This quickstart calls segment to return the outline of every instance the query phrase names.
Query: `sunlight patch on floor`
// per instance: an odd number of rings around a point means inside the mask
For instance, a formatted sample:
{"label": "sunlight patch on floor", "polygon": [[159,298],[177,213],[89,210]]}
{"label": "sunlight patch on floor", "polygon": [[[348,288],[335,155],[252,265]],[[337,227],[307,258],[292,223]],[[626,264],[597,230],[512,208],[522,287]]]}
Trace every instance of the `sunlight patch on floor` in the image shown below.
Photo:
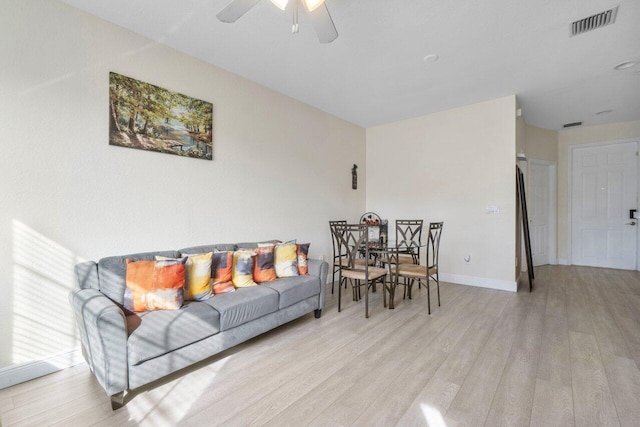
{"label": "sunlight patch on floor", "polygon": [[447,427],[447,426],[439,410],[436,409],[426,404],[420,404],[421,409],[424,417],[429,427]]}
{"label": "sunlight patch on floor", "polygon": [[[209,367],[205,367],[195,372],[190,373],[181,378],[134,397],[125,407],[130,416],[129,420],[140,424],[158,426],[179,426],[186,416],[191,414],[192,407],[197,404],[201,396],[209,390],[217,374]],[[222,368],[219,360],[216,364],[218,368]],[[206,397],[203,401],[209,401]]]}

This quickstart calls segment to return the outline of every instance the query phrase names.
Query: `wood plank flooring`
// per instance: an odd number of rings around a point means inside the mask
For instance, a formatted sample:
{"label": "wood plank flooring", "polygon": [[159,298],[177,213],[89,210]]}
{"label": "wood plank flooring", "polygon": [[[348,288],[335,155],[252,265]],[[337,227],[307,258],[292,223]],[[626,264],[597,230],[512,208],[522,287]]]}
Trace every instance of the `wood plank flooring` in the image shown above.
{"label": "wood plank flooring", "polygon": [[343,296],[343,312],[337,313],[337,295],[329,294],[321,320],[308,315],[133,394],[124,409],[112,412],[107,397],[84,364],[0,391],[0,426],[210,426],[214,425],[327,426],[491,426],[639,426],[640,420],[640,273],[583,267],[547,266],[536,269],[535,292],[513,293],[442,283],[442,305],[427,316],[425,289],[415,291],[413,301],[396,296],[396,310],[383,309],[381,292],[370,295],[371,318],[364,318],[364,301],[352,302],[348,291]]}

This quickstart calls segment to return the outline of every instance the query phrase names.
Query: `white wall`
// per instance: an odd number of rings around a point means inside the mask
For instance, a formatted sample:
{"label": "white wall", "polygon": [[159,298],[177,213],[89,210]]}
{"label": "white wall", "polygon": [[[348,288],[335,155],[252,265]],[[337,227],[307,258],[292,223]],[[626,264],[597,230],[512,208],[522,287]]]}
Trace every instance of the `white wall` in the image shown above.
{"label": "white wall", "polygon": [[634,121],[565,129],[558,132],[558,253],[559,263],[565,264],[570,262],[568,250],[568,215],[570,190],[568,186],[569,168],[569,147],[575,145],[605,142],[629,139],[640,137],[640,120]]}
{"label": "white wall", "polygon": [[[367,210],[374,211],[389,220],[392,228],[396,219],[423,219],[427,222],[441,220],[445,222],[440,251],[440,269],[446,281],[515,290],[515,167],[516,143],[515,96],[503,98],[367,129]],[[497,205],[501,213],[490,215],[485,213],[485,205]],[[463,259],[465,254],[471,254],[471,262],[467,264]]]}
{"label": "white wall", "polygon": [[[366,176],[365,130],[342,120],[89,15],[54,1],[4,0],[0,21],[0,142],[0,314],[0,368],[62,352],[76,345],[67,297],[73,279],[72,268],[77,259],[98,259],[104,256],[204,244],[276,238],[311,242],[311,257],[331,254],[328,219],[356,220],[365,209]],[[214,103],[214,162],[108,146],[108,86],[110,70]],[[352,190],[350,169],[355,162],[359,167],[359,190]]]}

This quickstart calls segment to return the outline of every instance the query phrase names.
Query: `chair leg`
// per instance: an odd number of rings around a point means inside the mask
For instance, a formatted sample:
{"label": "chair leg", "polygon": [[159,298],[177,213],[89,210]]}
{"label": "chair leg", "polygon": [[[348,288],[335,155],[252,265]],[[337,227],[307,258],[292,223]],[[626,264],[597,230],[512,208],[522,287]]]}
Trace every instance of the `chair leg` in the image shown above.
{"label": "chair leg", "polygon": [[332,285],[331,292],[333,296],[334,293],[335,277],[335,271],[334,269],[332,276]]}
{"label": "chair leg", "polygon": [[387,293],[387,286],[386,281],[384,278],[382,283],[383,295],[383,304],[384,308],[387,308],[387,297],[386,299]]}
{"label": "chair leg", "polygon": [[368,318],[369,318],[368,305],[368,295],[369,283],[365,283],[365,317]]}
{"label": "chair leg", "polygon": [[338,310],[340,313],[341,309],[341,299],[342,283],[342,279],[340,276],[339,280],[338,293]]}
{"label": "chair leg", "polygon": [[427,272],[427,281],[425,287],[426,285],[427,290],[428,308],[428,313],[430,316],[430,290],[429,275]]}

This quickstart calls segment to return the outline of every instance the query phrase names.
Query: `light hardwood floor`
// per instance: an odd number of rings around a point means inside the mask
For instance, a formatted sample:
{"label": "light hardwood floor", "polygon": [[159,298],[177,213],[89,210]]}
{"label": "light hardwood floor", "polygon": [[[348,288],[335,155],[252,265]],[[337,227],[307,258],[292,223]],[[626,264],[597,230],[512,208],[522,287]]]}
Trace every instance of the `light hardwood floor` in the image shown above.
{"label": "light hardwood floor", "polygon": [[443,283],[441,307],[426,315],[426,290],[415,291],[411,301],[396,297],[396,310],[383,309],[381,293],[371,295],[371,318],[364,319],[364,302],[350,302],[349,293],[343,295],[344,311],[337,313],[337,295],[328,294],[322,318],[316,321],[310,314],[135,394],[125,407],[112,413],[108,399],[84,364],[0,391],[1,425],[110,426],[135,425],[164,426],[259,425],[282,426],[378,425],[481,426],[541,426],[640,425],[640,273],[581,267],[545,266],[537,269],[534,293],[512,293]]}

